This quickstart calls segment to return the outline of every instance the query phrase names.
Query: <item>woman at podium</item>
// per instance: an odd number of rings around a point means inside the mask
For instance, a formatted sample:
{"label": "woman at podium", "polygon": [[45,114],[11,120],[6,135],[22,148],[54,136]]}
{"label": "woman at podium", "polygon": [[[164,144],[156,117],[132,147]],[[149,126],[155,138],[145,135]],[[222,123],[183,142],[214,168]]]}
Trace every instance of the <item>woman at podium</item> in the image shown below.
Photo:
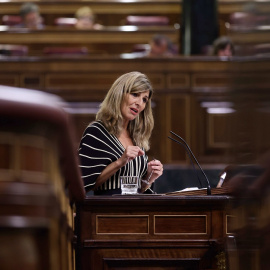
{"label": "woman at podium", "polygon": [[163,166],[159,160],[148,161],[148,158],[145,152],[149,149],[149,141],[154,125],[154,121],[151,106],[151,100],[153,93],[152,85],[146,75],[139,72],[130,72],[121,76],[114,82],[100,106],[100,108],[96,116],[96,121],[89,124],[82,137],[79,148],[80,166],[86,190],[93,190],[95,195],[104,195],[121,194],[120,176],[138,176],[141,180],[141,192],[145,192],[158,177],[162,175],[163,171]]}

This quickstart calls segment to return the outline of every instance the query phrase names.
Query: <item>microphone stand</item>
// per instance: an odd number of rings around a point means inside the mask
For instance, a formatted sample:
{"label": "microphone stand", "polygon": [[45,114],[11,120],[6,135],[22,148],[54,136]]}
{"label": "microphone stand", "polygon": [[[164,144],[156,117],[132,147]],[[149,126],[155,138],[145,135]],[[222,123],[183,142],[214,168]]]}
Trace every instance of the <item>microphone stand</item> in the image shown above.
{"label": "microphone stand", "polygon": [[[196,163],[200,169],[204,176],[206,180],[207,184],[207,195],[211,195],[211,188],[209,180],[206,175],[202,168],[201,167],[199,163],[191,150],[189,146],[184,139],[175,133],[171,131],[169,132],[171,133],[181,140],[184,144],[185,147],[192,156],[196,162]],[[167,137],[177,143],[182,145],[183,147],[183,144],[177,140],[173,138],[169,137]]]}

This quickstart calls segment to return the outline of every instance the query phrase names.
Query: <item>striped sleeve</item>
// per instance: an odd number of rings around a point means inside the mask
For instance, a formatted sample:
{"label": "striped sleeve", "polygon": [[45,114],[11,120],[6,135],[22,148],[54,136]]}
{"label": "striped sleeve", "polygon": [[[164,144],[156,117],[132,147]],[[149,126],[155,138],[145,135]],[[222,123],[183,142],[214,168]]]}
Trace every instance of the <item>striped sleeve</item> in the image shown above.
{"label": "striped sleeve", "polygon": [[85,187],[94,187],[97,178],[105,168],[107,166],[114,161],[118,159],[121,155],[120,151],[115,147],[110,138],[110,136],[104,127],[104,126],[97,122],[96,122],[86,128],[80,143],[79,152],[80,166]]}

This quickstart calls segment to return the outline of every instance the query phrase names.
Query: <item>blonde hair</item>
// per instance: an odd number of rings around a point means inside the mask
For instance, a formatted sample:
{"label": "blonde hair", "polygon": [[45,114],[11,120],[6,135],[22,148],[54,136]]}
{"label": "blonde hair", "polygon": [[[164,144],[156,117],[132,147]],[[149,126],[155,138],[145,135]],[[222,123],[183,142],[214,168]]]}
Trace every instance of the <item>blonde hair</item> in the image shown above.
{"label": "blonde hair", "polygon": [[128,126],[128,130],[133,141],[137,145],[145,150],[149,150],[150,146],[149,140],[154,126],[154,122],[151,105],[151,98],[153,93],[153,89],[151,84],[149,80],[146,75],[139,72],[131,72],[122,75],[114,82],[107,94],[103,102],[101,103],[100,108],[96,116],[96,120],[102,121],[105,126],[110,133],[116,136],[120,134],[122,128],[123,120],[121,110],[121,106],[127,94],[134,93],[138,93],[146,91],[149,91],[149,98],[144,110],[133,120],[129,122]]}
{"label": "blonde hair", "polygon": [[86,6],[80,8],[76,11],[75,16],[77,18],[92,16],[94,19],[94,14],[91,8]]}

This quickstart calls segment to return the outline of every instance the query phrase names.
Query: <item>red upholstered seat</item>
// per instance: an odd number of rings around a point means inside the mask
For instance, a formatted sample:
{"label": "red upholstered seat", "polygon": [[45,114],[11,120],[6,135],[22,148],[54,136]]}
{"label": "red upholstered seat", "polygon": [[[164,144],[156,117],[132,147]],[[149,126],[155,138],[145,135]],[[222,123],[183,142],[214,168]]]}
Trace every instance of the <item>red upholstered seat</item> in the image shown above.
{"label": "red upholstered seat", "polygon": [[270,22],[269,15],[267,14],[260,14],[245,12],[235,12],[230,15],[229,20],[230,24],[235,25],[255,26],[258,25],[268,25]]}
{"label": "red upholstered seat", "polygon": [[2,23],[5,25],[10,26],[14,26],[19,24],[22,23],[22,20],[20,16],[18,15],[4,15],[2,18]]}
{"label": "red upholstered seat", "polygon": [[126,17],[126,23],[127,25],[146,26],[155,26],[168,25],[169,23],[169,18],[165,16],[131,16],[131,15]]}
{"label": "red upholstered seat", "polygon": [[[4,15],[2,18],[2,24],[8,26],[16,26],[22,24],[22,20],[21,16],[17,15]],[[41,16],[41,24],[43,24],[44,20],[43,16],[42,18]]]}
{"label": "red upholstered seat", "polygon": [[28,46],[22,45],[3,44],[2,44],[0,44],[0,53],[1,55],[14,56],[23,56],[28,55]]}
{"label": "red upholstered seat", "polygon": [[253,49],[255,55],[268,54],[270,54],[270,44],[268,43],[264,43],[266,44],[259,44],[254,46]]}
{"label": "red upholstered seat", "polygon": [[133,52],[145,52],[149,50],[150,49],[150,45],[148,44],[135,44],[133,47],[132,53]]}
{"label": "red upholstered seat", "polygon": [[84,55],[88,54],[88,48],[86,47],[45,47],[43,50],[43,54],[48,55]]}
{"label": "red upholstered seat", "polygon": [[54,21],[54,23],[56,26],[60,26],[73,27],[76,25],[77,21],[77,19],[72,17],[58,17],[60,18],[56,18]]}
{"label": "red upholstered seat", "polygon": [[237,24],[237,25],[240,24],[245,23],[246,19],[247,21],[248,15],[246,12],[235,12],[231,14],[229,18],[229,22],[234,25]]}

